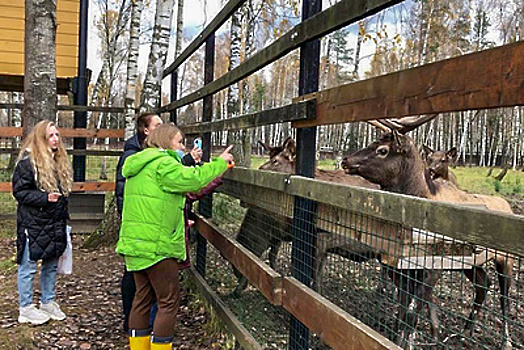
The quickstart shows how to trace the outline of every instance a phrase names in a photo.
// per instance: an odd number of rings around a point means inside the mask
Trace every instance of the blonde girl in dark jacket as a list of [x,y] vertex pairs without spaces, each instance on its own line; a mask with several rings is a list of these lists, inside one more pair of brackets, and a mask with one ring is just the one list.
[[[72,184],[72,171],[67,154],[61,141],[57,127],[51,121],[40,121],[24,141],[12,181],[13,189],[13,194],[18,203],[17,214],[17,244],[18,286],[20,313],[18,319],[19,323],[43,324],[50,319],[63,320],[66,316],[55,301],[55,286],[58,260],[66,248],[66,222],[68,218],[67,203]],[[40,280],[40,287],[42,292],[40,310],[33,303],[33,280],[38,260],[42,261]]]

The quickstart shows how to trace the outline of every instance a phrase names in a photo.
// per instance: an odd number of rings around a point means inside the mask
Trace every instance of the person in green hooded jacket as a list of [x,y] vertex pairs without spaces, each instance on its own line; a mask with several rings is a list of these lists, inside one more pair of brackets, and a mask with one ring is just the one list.
[[[176,315],[180,300],[180,290],[178,274],[178,262],[186,259],[184,213],[185,193],[197,192],[226,171],[229,163],[233,162],[233,156],[229,153],[232,147],[228,147],[219,157],[206,164],[195,167],[185,167],[176,151],[185,149],[183,142],[184,136],[176,126],[169,124],[164,124],[152,131],[146,141],[146,149],[127,158],[122,169],[122,173],[126,180],[120,237],[116,248],[116,252],[124,256],[127,270],[133,272],[136,286],[136,291],[129,320],[130,346],[131,350],[153,349],[151,350],[171,349]],[[158,304],[158,310],[153,327],[153,337],[150,337],[149,322],[149,314],[155,299]]]

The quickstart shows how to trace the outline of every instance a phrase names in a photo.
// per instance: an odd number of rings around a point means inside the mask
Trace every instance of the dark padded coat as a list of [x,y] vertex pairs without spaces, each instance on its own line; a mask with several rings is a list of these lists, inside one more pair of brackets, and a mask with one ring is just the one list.
[[69,217],[67,207],[69,199],[65,196],[61,196],[57,202],[49,202],[47,193],[38,188],[35,178],[35,172],[28,156],[18,162],[12,180],[13,194],[18,203],[17,216],[17,263],[20,264],[26,241],[26,229],[29,240],[29,248],[30,260],[36,261],[41,259],[45,261],[60,257],[64,251],[66,246],[66,222]]

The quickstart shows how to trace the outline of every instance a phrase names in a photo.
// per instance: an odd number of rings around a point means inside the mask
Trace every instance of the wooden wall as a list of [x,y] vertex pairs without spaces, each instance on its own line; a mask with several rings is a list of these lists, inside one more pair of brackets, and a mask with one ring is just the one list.
[[[24,75],[24,20],[25,16],[24,5],[24,0],[0,0],[0,74]],[[77,75],[78,35],[79,5],[79,0],[57,0],[57,21],[58,23],[56,40],[57,44],[57,77],[72,77]]]

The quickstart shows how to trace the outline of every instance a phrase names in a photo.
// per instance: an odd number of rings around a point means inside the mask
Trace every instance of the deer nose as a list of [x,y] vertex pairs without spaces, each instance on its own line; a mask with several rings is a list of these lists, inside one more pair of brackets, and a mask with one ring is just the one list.
[[346,157],[342,160],[341,166],[346,172],[350,173],[353,171],[354,171],[359,168],[359,164],[355,162],[351,162],[351,160]]

